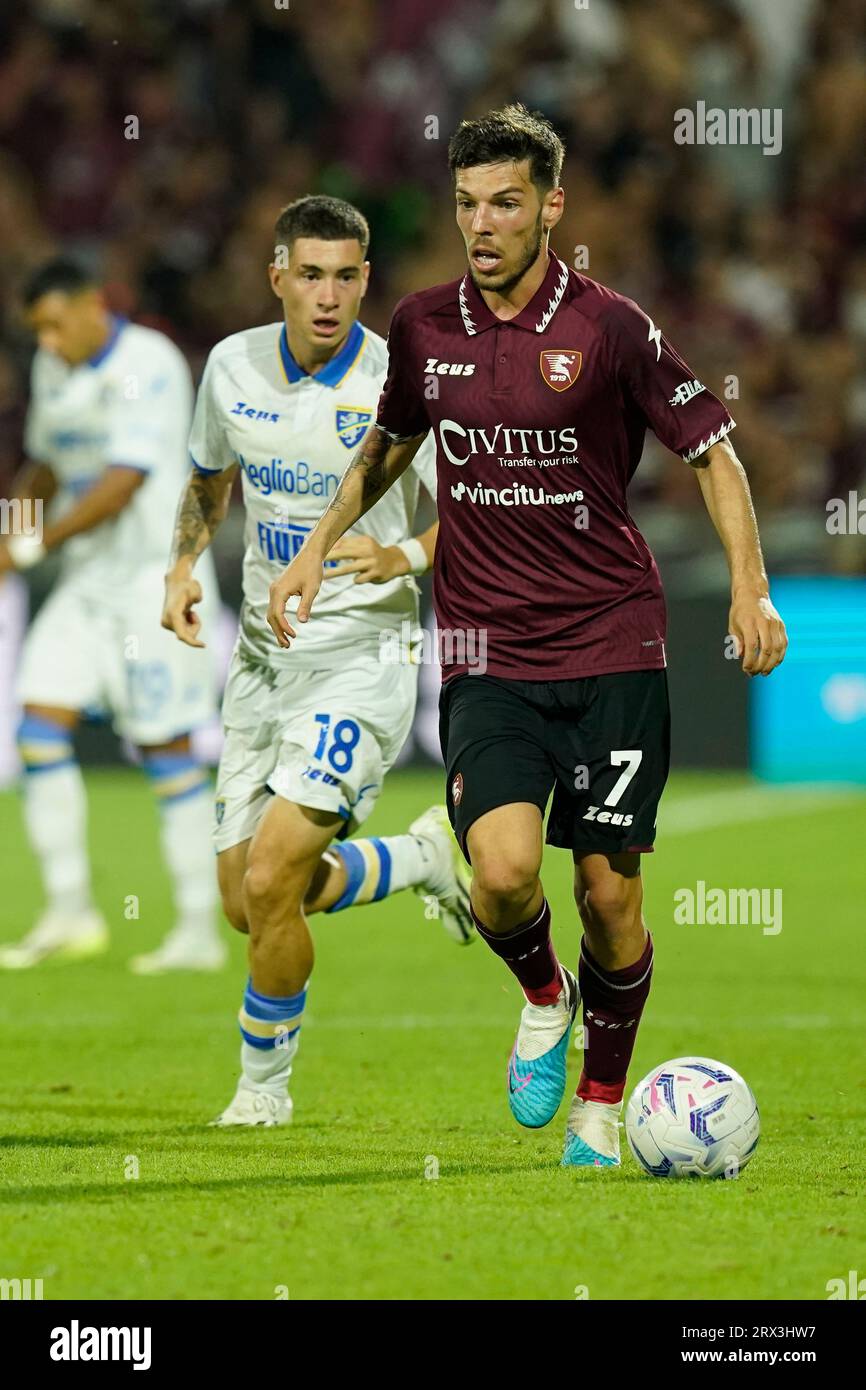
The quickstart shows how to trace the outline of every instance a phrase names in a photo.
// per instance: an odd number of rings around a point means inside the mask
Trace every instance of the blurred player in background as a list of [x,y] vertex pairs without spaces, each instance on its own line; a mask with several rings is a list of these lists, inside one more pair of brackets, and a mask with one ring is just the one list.
[[[108,949],[108,925],[93,902],[87,846],[85,786],[74,749],[74,733],[83,714],[109,710],[117,732],[136,744],[161,809],[162,846],[173,889],[177,921],[159,950],[131,961],[138,973],[221,967],[227,950],[217,934],[215,877],[209,840],[209,776],[191,748],[190,732],[213,717],[216,705],[215,676],[208,653],[180,648],[159,626],[165,558],[176,494],[186,472],[192,385],[185,358],[166,336],[110,314],[98,284],[76,264],[60,258],[37,271],[24,292],[27,318],[37,340],[25,441],[29,461],[16,495],[44,502],[50,515],[41,537],[18,534],[0,546],[0,571],[25,570],[62,546],[60,576],[26,637],[18,680],[18,699],[25,708],[18,741],[24,770],[24,813],[30,841],[40,864],[46,899],[45,911],[20,943],[0,949],[0,967],[23,970],[49,957],[81,960]],[[215,575],[207,569],[208,603],[217,605]]]
[[[282,648],[308,635],[286,621],[285,601],[300,594],[297,616],[305,622],[322,581],[322,558],[347,528],[396,486],[432,427],[438,444],[440,534],[436,554],[434,596],[439,629],[486,635],[488,663],[484,675],[443,659],[441,733],[452,825],[473,867],[472,904],[477,931],[519,980],[526,1001],[508,1071],[508,1103],[520,1124],[538,1128],[553,1119],[564,1096],[569,1035],[582,995],[587,1039],[581,1076],[568,1116],[563,1164],[598,1167],[619,1165],[619,1117],[628,1067],[651,979],[654,948],[642,915],[641,855],[653,849],[657,806],[668,774],[669,734],[664,602],[656,563],[628,511],[626,488],[640,460],[646,427],[695,468],[706,505],[727,552],[733,587],[729,623],[748,674],[768,674],[785,655],[786,632],[772,604],[746,477],[727,438],[734,421],[635,303],[573,271],[549,250],[549,235],[563,214],[562,143],[547,120],[516,106],[461,125],[448,150],[469,268],[463,279],[410,295],[397,306],[389,334],[389,372],[376,423],[308,544],[273,587],[269,620]],[[541,873],[544,813],[553,792],[546,840],[573,853],[576,902],[584,929],[578,978],[556,960]]]
[[437,527],[411,538],[420,480],[435,497],[435,453],[430,445],[418,451],[399,488],[331,553],[326,591],[315,622],[289,660],[276,649],[267,622],[269,586],[307,537],[372,423],[387,364],[386,344],[357,321],[369,274],[367,223],[357,209],[337,198],[303,197],[283,210],[276,224],[276,251],[269,278],[285,320],[231,335],[212,349],[199,390],[190,446],[194,467],[180,504],[162,622],[184,642],[196,645],[200,624],[193,610],[207,587],[192,572],[225,514],[234,477],[241,470],[246,518],[242,608],[239,633],[223,704],[226,739],[218,775],[214,839],[223,904],[231,924],[249,936],[250,975],[240,1013],[241,1075],[235,1096],[216,1125],[286,1125],[293,1115],[289,1084],[314,959],[307,915],[376,901],[408,887],[437,900],[440,923],[458,942],[472,939],[468,877],[442,806],[429,808],[404,835],[342,842],[365,821],[412,726],[419,666],[383,662],[383,640],[402,630],[419,632],[416,575],[431,567]]

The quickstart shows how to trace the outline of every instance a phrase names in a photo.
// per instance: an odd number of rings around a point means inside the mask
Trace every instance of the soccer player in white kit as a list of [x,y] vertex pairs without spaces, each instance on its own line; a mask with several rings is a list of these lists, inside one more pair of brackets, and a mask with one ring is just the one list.
[[194,606],[205,591],[192,569],[225,514],[234,477],[241,472],[246,515],[242,613],[223,706],[226,741],[217,779],[215,843],[224,909],[232,925],[249,936],[250,975],[240,1011],[241,1075],[234,1099],[214,1123],[222,1126],[286,1124],[293,1113],[288,1089],[314,956],[307,915],[377,901],[406,887],[435,900],[439,921],[458,942],[472,939],[467,872],[442,806],[429,808],[404,835],[347,841],[368,816],[412,725],[419,666],[382,660],[397,634],[418,629],[418,591],[412,575],[431,567],[436,528],[411,537],[420,478],[435,497],[435,460],[432,446],[422,446],[404,477],[332,553],[322,603],[290,655],[276,648],[266,620],[271,584],[298,549],[327,504],[373,420],[387,365],[387,345],[356,318],[369,276],[367,223],[357,209],[339,199],[315,195],[290,204],[278,217],[271,285],[283,308],[284,320],[235,334],[212,349],[199,390],[190,445],[194,468],[180,504],[162,622],[186,642],[199,640]]
[[[172,882],[177,921],[160,948],[131,962],[139,973],[220,967],[226,954],[216,926],[217,891],[210,844],[209,775],[192,751],[189,734],[216,714],[215,676],[208,653],[180,647],[160,626],[164,568],[177,492],[188,469],[187,443],[193,388],[185,358],[168,337],[110,314],[97,283],[75,263],[60,259],[37,270],[24,293],[27,318],[37,339],[25,440],[29,464],[22,475],[18,496],[47,504],[43,535],[13,535],[0,550],[0,573],[26,569],[62,545],[60,576],[26,636],[17,684],[23,714],[18,741],[24,770],[24,813],[29,839],[41,866],[46,909],[21,942],[0,949],[0,967],[21,970],[48,958],[81,959],[103,952],[108,946],[108,926],[92,900],[86,836],[86,795],[72,737],[83,714],[110,711],[116,731],[137,745],[160,806],[163,854]],[[219,600],[208,560],[208,604]]]

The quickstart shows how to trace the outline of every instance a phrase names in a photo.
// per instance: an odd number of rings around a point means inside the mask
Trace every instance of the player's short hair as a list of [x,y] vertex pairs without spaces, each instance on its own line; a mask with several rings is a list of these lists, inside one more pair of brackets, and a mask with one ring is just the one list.
[[289,248],[298,237],[306,237],[329,241],[357,239],[365,257],[370,243],[370,232],[367,220],[359,210],[347,201],[327,195],[310,195],[294,201],[281,210],[275,225],[275,240],[278,246],[283,245]]
[[78,262],[64,257],[57,257],[45,263],[34,271],[24,285],[22,295],[24,304],[28,309],[46,294],[57,292],[73,295],[95,286],[97,282],[94,276]]
[[563,142],[548,119],[539,112],[531,112],[521,103],[513,103],[497,110],[492,110],[479,119],[462,121],[449,142],[448,151],[449,168],[453,176],[460,170],[480,165],[511,161],[518,163],[526,159],[530,161],[530,178],[542,194],[559,186],[565,151]]

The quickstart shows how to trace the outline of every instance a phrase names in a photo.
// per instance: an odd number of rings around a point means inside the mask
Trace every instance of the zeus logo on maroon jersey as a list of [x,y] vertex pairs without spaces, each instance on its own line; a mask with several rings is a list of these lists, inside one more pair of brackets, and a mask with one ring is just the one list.
[[573,385],[580,374],[582,363],[582,352],[575,350],[557,350],[543,350],[540,355],[540,369],[545,382],[556,391],[564,391]]
[[427,361],[424,374],[453,375],[471,376],[474,372],[476,363],[450,363],[441,361],[431,356]]

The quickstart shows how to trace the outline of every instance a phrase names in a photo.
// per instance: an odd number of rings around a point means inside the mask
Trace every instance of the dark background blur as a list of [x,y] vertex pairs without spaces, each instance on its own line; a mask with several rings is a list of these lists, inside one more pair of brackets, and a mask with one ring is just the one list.
[[[7,9],[0,32],[0,262],[4,292],[0,366],[0,495],[19,464],[30,347],[19,325],[16,289],[28,269],[59,248],[77,253],[103,273],[115,307],[172,335],[188,353],[196,378],[211,344],[230,332],[278,317],[266,280],[274,219],[283,204],[309,191],[331,192],[356,201],[371,221],[373,277],[363,321],[384,334],[395,300],[412,289],[454,277],[465,268],[446,168],[446,142],[458,119],[517,98],[549,115],[567,141],[566,212],[552,245],[567,263],[587,247],[586,273],[637,299],[738,421],[734,442],[750,476],[770,571],[866,573],[866,539],[827,535],[827,501],[862,486],[866,453],[866,0],[590,0],[585,10],[568,0],[294,0],[286,10],[266,0],[32,0]],[[632,492],[634,512],[659,560],[672,608],[672,641],[705,598],[717,604],[728,583],[724,557],[705,516],[692,470],[649,439]],[[675,110],[706,106],[782,108],[784,143],[775,157],[754,146],[678,146],[673,139]],[[221,539],[219,564],[231,590],[240,543],[237,517]],[[136,116],[138,139],[125,138]]]

